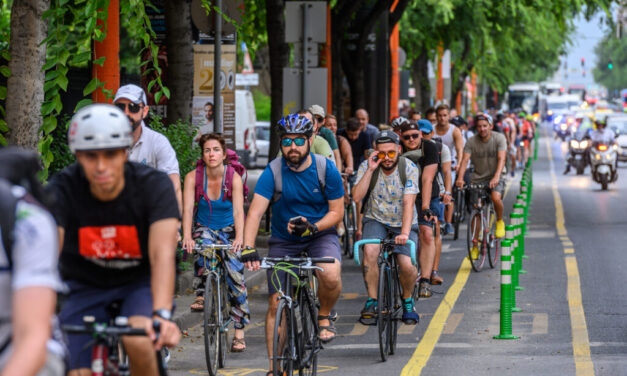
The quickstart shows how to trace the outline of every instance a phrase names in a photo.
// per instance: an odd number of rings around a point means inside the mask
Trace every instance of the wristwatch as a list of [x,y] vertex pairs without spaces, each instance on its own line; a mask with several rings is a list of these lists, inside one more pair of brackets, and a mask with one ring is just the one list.
[[444,194],[447,195],[452,195],[451,192],[447,191],[445,191]]
[[154,311],[153,311],[152,315],[155,316],[156,316],[168,321],[171,321],[172,317],[172,313],[170,310],[166,309],[159,309]]

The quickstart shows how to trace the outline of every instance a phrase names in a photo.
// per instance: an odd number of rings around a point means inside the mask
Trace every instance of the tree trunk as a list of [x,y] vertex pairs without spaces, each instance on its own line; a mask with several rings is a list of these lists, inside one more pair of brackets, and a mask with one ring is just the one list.
[[430,106],[430,99],[431,93],[430,84],[428,76],[428,56],[427,51],[423,49],[420,55],[412,62],[411,69],[412,80],[413,80],[416,93],[414,100],[416,110],[423,112]]
[[279,148],[278,141],[278,136],[273,125],[277,123],[283,115],[283,68],[287,67],[288,59],[289,47],[285,41],[285,22],[284,18],[285,4],[284,0],[266,0],[266,23],[268,38],[268,44],[270,60],[271,92],[271,132],[269,156],[275,156],[278,152]]
[[458,94],[463,88],[464,83],[466,78],[471,70],[472,70],[473,66],[472,64],[468,64],[459,74],[456,81],[452,83],[450,103],[451,107],[455,107]]
[[39,135],[39,130],[42,124],[41,107],[44,100],[44,92],[43,88],[45,73],[42,69],[46,59],[46,46],[40,43],[46,38],[48,25],[42,18],[43,13],[48,9],[50,4],[49,0],[13,0],[10,25],[11,29],[10,46],[11,60],[8,65],[12,73],[7,82],[6,121],[9,128],[8,143],[21,146],[28,149],[37,150]]
[[180,119],[184,121],[191,121],[192,109],[193,56],[191,18],[191,0],[165,0],[166,42],[168,54],[168,84],[171,94],[167,106],[167,124],[171,124]]

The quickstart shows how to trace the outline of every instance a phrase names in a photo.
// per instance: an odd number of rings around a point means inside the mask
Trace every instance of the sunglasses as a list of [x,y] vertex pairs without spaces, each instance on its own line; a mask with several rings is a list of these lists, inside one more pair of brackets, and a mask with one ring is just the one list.
[[316,121],[320,123],[324,121],[324,118],[319,116],[317,116],[315,117]]
[[387,153],[383,152],[378,152],[377,157],[379,159],[384,159],[386,155],[390,159],[396,158],[395,157],[397,153],[396,151],[388,151]]
[[411,139],[411,140],[416,139],[420,137],[420,134],[418,133],[415,134],[405,135],[404,134],[403,139],[407,141]]
[[137,104],[130,102],[132,103],[125,104],[127,103],[116,103],[115,105],[123,111],[124,111],[127,107],[129,112],[134,114],[138,113],[143,106],[139,104]]
[[292,144],[293,143],[297,146],[302,146],[305,144],[306,140],[305,138],[297,138],[293,139],[289,138],[285,138],[281,140],[281,142],[282,146],[286,147],[290,147]]

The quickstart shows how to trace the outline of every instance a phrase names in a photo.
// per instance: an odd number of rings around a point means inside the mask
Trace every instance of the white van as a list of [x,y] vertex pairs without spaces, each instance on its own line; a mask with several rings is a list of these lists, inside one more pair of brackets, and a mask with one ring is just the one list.
[[241,163],[247,168],[254,167],[257,155],[257,151],[255,133],[256,113],[252,93],[247,90],[235,90],[235,106],[236,110],[235,117],[235,148],[240,158]]

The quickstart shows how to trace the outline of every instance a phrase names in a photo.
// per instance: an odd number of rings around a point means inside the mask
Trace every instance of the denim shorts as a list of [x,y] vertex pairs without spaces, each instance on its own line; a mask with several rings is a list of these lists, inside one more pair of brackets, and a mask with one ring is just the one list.
[[[313,258],[328,257],[334,258],[341,262],[341,254],[339,240],[338,236],[334,228],[322,231],[315,235],[308,242],[295,242],[278,238],[278,237],[271,236],[268,242],[269,248],[268,257],[279,257],[288,256],[297,257],[303,252],[307,252],[308,256]],[[267,269],[268,291],[270,295],[278,291],[279,284],[283,289],[287,282],[287,273],[277,270]],[[324,269],[324,263],[320,266]]]
[[[363,239],[386,239],[389,233],[396,235],[401,234],[401,227],[394,227],[383,224],[373,219],[364,217],[363,226]],[[394,253],[400,254],[411,257],[410,246],[406,244],[404,245],[397,245],[394,249]],[[418,225],[413,225],[409,235],[409,240],[412,240],[416,246],[416,252],[418,252]]]
[[[429,209],[437,216],[439,221],[444,221],[444,206],[441,202],[440,197],[435,198],[431,199]],[[418,221],[419,225],[430,226],[434,223],[424,220],[424,215],[421,209],[421,204],[417,205],[418,213]]]
[[[84,316],[94,316],[97,323],[108,323],[110,318],[105,308],[115,301],[121,301],[120,316],[130,317],[135,316],[152,317],[152,297],[150,279],[148,278],[133,283],[107,289],[98,288],[86,285],[76,281],[70,281],[66,282],[70,290],[69,296],[64,301],[59,317],[62,325],[82,325]],[[71,369],[90,368],[92,355],[91,346],[84,348],[93,338],[88,335],[67,335],[70,358],[69,365]]]

